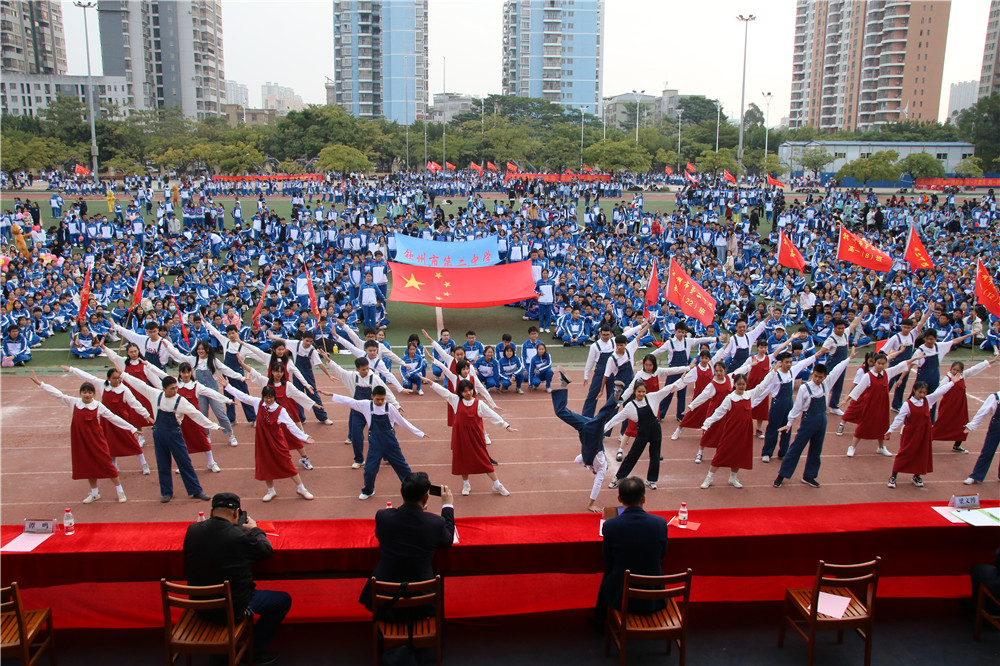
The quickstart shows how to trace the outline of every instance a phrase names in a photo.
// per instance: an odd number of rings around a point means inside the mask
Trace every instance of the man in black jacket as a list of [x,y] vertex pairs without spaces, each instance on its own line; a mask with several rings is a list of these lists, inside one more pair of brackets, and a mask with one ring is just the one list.
[[[255,589],[252,568],[254,562],[272,557],[273,549],[263,530],[258,528],[254,519],[248,516],[244,524],[239,524],[240,498],[232,493],[218,493],[212,499],[211,519],[190,525],[185,536],[184,547],[185,568],[188,584],[195,586],[216,585],[229,580],[233,599],[234,613],[238,619],[244,614],[260,616],[254,625],[254,641],[255,663],[261,666],[276,663],[277,657],[267,651],[280,624],[290,608],[291,596],[284,592]],[[225,622],[225,614],[211,611],[203,614],[206,620],[220,623]]]

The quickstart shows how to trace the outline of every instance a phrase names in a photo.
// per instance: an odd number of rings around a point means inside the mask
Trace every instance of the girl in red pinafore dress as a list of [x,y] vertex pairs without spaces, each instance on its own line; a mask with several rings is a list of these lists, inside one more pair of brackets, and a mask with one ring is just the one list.
[[913,474],[912,483],[919,488],[924,486],[922,475],[933,472],[932,453],[932,429],[930,409],[943,395],[956,386],[954,376],[951,381],[944,381],[936,391],[928,395],[928,386],[924,381],[915,382],[911,397],[903,403],[899,413],[884,436],[887,441],[890,437],[891,433],[903,426],[900,439],[900,450],[894,462],[888,488],[895,488],[898,472]]
[[112,462],[103,428],[103,421],[107,420],[117,427],[133,433],[135,428],[112,412],[104,405],[95,399],[95,386],[87,381],[80,386],[80,398],[75,398],[64,394],[54,387],[40,381],[31,370],[31,380],[47,394],[73,409],[70,437],[72,469],[72,479],[87,479],[91,491],[82,502],[91,503],[100,498],[97,483],[98,479],[110,478],[115,487],[119,503],[125,503],[127,499],[121,484],[118,471]]
[[[297,428],[302,429],[302,424],[298,420],[298,413],[297,404],[310,409],[315,403],[303,392],[286,380],[286,365],[281,361],[271,363],[268,368],[269,377],[265,377],[255,370],[240,360],[240,364],[244,368],[247,383],[256,385],[260,387],[271,386],[275,389],[277,403],[281,405],[289,418]],[[305,454],[302,442],[297,437],[286,438],[289,450],[296,450],[303,468],[307,470],[313,469],[310,458]]]
[[[768,343],[766,337],[762,336],[756,343],[757,352],[756,356],[757,362],[750,370],[747,376],[747,390],[751,390],[757,387],[768,373],[771,365],[768,361]],[[768,394],[752,411],[752,416],[755,421],[755,438],[764,439],[763,423],[768,420],[770,405],[770,397]]]
[[951,374],[945,381],[954,375],[956,386],[941,399],[936,420],[932,428],[932,441],[954,441],[953,451],[957,453],[969,453],[962,445],[968,435],[964,428],[969,421],[968,399],[965,379],[973,377],[987,369],[1000,358],[1000,356],[995,356],[990,359],[982,362],[966,371],[963,362],[954,362],[951,367]]
[[[126,356],[123,358],[102,344],[103,354],[105,355],[121,375],[128,374],[151,386],[159,387],[159,378],[146,368],[156,368],[152,364],[148,364],[142,357],[138,345],[129,342],[126,348]],[[147,412],[152,414],[152,408],[148,400],[140,393],[132,391],[134,397]],[[130,421],[139,431],[136,436],[140,446],[144,446],[145,442],[141,429],[150,425],[143,420],[141,424]]]
[[891,458],[891,453],[884,445],[883,437],[890,423],[890,406],[889,383],[894,377],[910,371],[910,360],[887,369],[890,358],[883,353],[876,353],[871,360],[871,368],[858,378],[848,398],[851,402],[842,417],[843,421],[857,424],[853,441],[847,451],[847,457],[854,457],[857,446],[862,439],[877,440],[878,444],[877,453]]
[[[702,428],[705,421],[721,404],[733,389],[732,378],[726,374],[726,364],[720,361],[715,364],[713,378],[688,406],[678,428]],[[717,438],[715,432],[705,431],[701,435],[698,451],[695,458],[695,463],[701,464],[705,448],[712,448],[716,447]]]
[[[843,415],[841,415],[836,434],[838,436],[842,436],[846,423],[852,423],[856,424],[860,423],[861,406],[855,402],[850,405]],[[852,383],[852,393],[854,388],[858,386],[865,374],[871,370],[874,366],[875,357],[877,352],[867,352],[864,357],[862,364],[857,370]],[[846,397],[842,402],[846,402]]]

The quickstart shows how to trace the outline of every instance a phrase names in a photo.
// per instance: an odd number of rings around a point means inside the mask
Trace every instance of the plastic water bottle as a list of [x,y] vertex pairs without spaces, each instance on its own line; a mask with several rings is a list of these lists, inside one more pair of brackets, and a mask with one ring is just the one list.
[[678,513],[678,524],[683,527],[687,525],[688,521],[688,511],[686,503],[682,502],[681,506]]
[[75,534],[75,521],[70,509],[71,508],[66,508],[64,513],[63,520],[64,534],[67,536]]
[[206,518],[205,519],[205,514],[203,511],[199,511],[198,516],[197,522],[205,522]]
[[386,503],[386,507],[387,509],[391,509],[392,507],[392,503],[391,501],[387,501]]

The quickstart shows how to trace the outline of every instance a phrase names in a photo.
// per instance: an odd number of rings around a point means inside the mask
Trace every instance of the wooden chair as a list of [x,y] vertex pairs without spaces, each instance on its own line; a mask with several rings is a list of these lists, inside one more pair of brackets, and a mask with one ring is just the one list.
[[[191,654],[226,654],[229,666],[237,666],[245,657],[253,665],[253,618],[249,614],[235,618],[231,590],[229,581],[210,586],[190,586],[168,582],[161,578],[161,592],[164,616],[164,630],[167,664],[171,666],[178,655],[185,655],[188,666],[192,663]],[[207,610],[225,611],[226,624],[205,621],[195,612]],[[182,609],[179,619],[174,623],[172,615],[172,608]]]
[[[871,660],[874,609],[881,558],[877,557],[872,561],[850,565],[827,564],[820,559],[814,584],[811,589],[786,589],[783,616],[779,633],[778,647],[782,647],[786,630],[789,625],[807,641],[809,666],[814,662],[816,632],[822,630],[837,630],[837,644],[842,644],[844,630],[854,629],[865,642],[864,666],[870,666]],[[819,594],[821,592],[847,597],[850,601],[843,618],[835,618],[818,613]]]
[[[373,626],[374,664],[378,666],[381,655],[385,650],[405,646],[416,648],[433,647],[436,651],[437,665],[441,665],[443,645],[442,640],[444,608],[443,580],[439,574],[434,579],[419,582],[401,583],[383,582],[371,577],[371,589],[373,605]],[[402,613],[396,613],[404,618],[409,610],[431,605],[435,608],[432,616],[407,619],[383,619],[388,608]]]
[[981,631],[984,620],[996,628],[1000,630],[1000,615],[995,615],[990,612],[986,604],[990,602],[996,607],[1000,607],[1000,601],[987,589],[985,585],[980,584],[977,599],[975,615],[974,634],[974,641],[981,641]]
[[[620,655],[620,665],[625,666],[628,641],[645,640],[665,640],[667,655],[671,650],[671,643],[675,642],[679,649],[679,665],[684,666],[686,650],[687,611],[692,581],[692,570],[688,569],[683,573],[659,576],[646,576],[633,574],[626,569],[621,610],[609,609],[606,628],[606,656],[611,656],[611,642],[615,643]],[[664,600],[667,607],[651,612],[629,612],[629,599]]]
[[51,608],[32,610],[25,610],[22,605],[18,584],[13,581],[9,587],[0,588],[0,622],[2,638],[0,642],[0,656],[17,658],[23,666],[33,666],[47,649],[51,665],[55,666],[56,660],[54,645],[54,635]]

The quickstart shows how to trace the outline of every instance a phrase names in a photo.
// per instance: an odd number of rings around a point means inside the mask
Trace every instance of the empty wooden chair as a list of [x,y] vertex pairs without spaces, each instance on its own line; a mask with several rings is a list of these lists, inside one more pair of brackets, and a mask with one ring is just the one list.
[[19,587],[15,581],[8,587],[0,588],[0,622],[2,638],[0,642],[0,656],[7,658],[17,658],[23,666],[32,666],[38,661],[43,653],[48,652],[50,663],[55,666],[56,660],[54,645],[54,637],[51,608],[32,610],[25,610],[21,601]]
[[[246,657],[253,664],[253,626],[252,617],[248,615],[235,617],[229,581],[210,586],[190,586],[168,582],[161,578],[161,592],[164,616],[164,631],[168,666],[173,664],[177,656],[183,654],[190,666],[192,654],[217,654],[226,655],[229,666],[237,666]],[[216,623],[202,619],[196,611],[218,611],[225,622]],[[171,612],[173,608],[181,609],[180,617],[175,623]]]
[[989,603],[994,608],[1000,608],[1000,600],[987,589],[985,585],[980,584],[976,604],[974,631],[974,640],[978,642],[981,638],[982,625],[984,620],[996,628],[1000,630],[1000,615],[994,615],[990,610]]
[[[780,628],[778,646],[782,648],[786,630],[789,625],[807,641],[809,666],[813,665],[816,642],[816,632],[824,630],[837,630],[837,644],[842,643],[844,630],[854,629],[865,642],[864,666],[870,666],[871,660],[874,609],[881,558],[877,557],[872,561],[849,565],[828,564],[820,559],[814,584],[811,589],[786,589],[783,614]],[[818,608],[820,591],[849,599],[844,616],[840,618],[832,617],[819,613]]]
[[[378,666],[382,652],[407,645],[413,649],[433,647],[436,651],[437,664],[441,665],[443,645],[442,641],[444,596],[441,575],[432,580],[404,583],[383,582],[371,577],[371,589],[373,604],[373,622],[374,664]],[[424,606],[430,614],[424,617]]]
[[[626,569],[621,610],[609,609],[606,627],[606,655],[611,656],[611,646],[612,640],[618,649],[622,666],[626,665],[627,642],[662,640],[666,641],[666,653],[670,654],[672,641],[678,645],[680,666],[685,665],[686,645],[687,613],[692,577],[691,568],[683,573],[658,576],[648,576],[633,574]],[[658,610],[647,612],[634,612],[629,610],[629,600],[663,600],[665,607]]]

